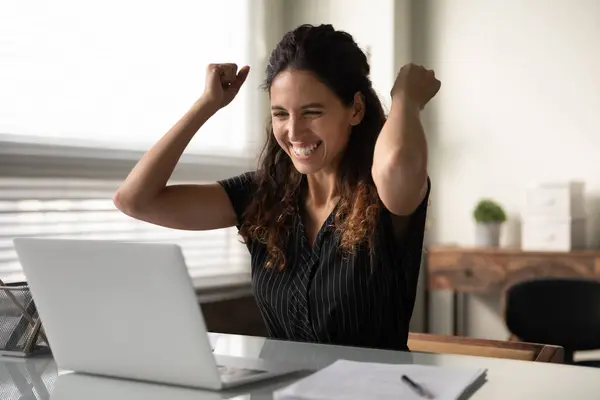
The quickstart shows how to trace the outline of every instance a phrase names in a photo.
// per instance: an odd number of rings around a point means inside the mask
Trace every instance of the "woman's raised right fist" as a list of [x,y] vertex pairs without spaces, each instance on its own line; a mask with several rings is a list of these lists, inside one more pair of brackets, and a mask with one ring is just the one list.
[[204,92],[202,97],[219,109],[224,107],[230,103],[236,96],[247,77],[250,69],[250,66],[244,66],[238,71],[237,65],[233,63],[225,63],[221,64],[208,64],[206,72],[206,79]]

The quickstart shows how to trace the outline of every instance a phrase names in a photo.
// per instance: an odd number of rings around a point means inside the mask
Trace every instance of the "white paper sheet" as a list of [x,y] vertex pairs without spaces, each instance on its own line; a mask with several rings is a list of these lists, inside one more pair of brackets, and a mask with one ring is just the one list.
[[423,386],[435,395],[436,400],[456,400],[479,379],[487,373],[485,369],[457,367],[443,367],[423,365],[403,364],[387,364],[359,362],[344,360],[339,360],[329,366],[274,393],[274,400],[337,400],[394,399],[421,400],[425,399],[402,380],[402,375],[406,375],[414,381]]

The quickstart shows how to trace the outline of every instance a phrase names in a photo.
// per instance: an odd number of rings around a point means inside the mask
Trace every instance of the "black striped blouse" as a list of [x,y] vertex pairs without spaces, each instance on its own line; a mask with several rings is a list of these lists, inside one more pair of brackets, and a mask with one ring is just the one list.
[[[339,251],[339,239],[333,229],[334,210],[323,225],[312,248],[309,244],[303,222],[297,209],[290,231],[289,245],[286,249],[286,268],[282,271],[264,268],[266,257],[266,245],[253,241],[246,243],[251,255],[251,271],[253,292],[270,336],[278,339],[377,348],[406,350],[409,324],[412,315],[421,260],[426,214],[430,185],[429,179],[427,195],[416,211],[409,217],[401,218],[393,215],[383,207],[379,215],[375,254],[372,259],[367,248],[359,248],[354,255],[342,257]],[[220,182],[227,193],[238,217],[239,224],[255,188],[252,171]]]

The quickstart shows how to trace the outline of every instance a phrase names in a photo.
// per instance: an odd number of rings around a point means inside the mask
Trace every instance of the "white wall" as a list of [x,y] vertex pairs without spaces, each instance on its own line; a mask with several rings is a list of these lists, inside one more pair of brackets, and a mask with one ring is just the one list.
[[[420,0],[413,22],[421,27],[413,44],[419,51],[421,60],[435,69],[443,84],[427,121],[430,144],[431,170],[434,187],[431,210],[432,225],[429,240],[440,243],[473,244],[472,206],[483,196],[492,196],[507,208],[512,220],[502,239],[504,245],[519,244],[518,216],[522,209],[524,187],[540,181],[582,179],[587,185],[589,224],[589,245],[597,248],[600,241],[600,226],[597,214],[600,210],[600,164],[597,159],[600,148],[600,42],[600,3],[596,0],[506,0],[502,2],[474,0]],[[467,333],[477,337],[505,338],[506,332],[497,311],[498,301],[496,295],[485,298],[472,296],[467,303]],[[433,300],[432,327],[437,331],[448,331],[449,297],[437,296]]]

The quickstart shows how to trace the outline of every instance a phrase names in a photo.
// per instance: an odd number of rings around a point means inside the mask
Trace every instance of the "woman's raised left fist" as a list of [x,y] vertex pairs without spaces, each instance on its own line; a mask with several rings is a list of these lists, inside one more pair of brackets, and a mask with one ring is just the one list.
[[408,101],[414,103],[421,109],[435,96],[440,89],[442,83],[436,78],[433,70],[429,70],[421,66],[410,63],[403,66],[397,76],[391,91],[392,101]]

